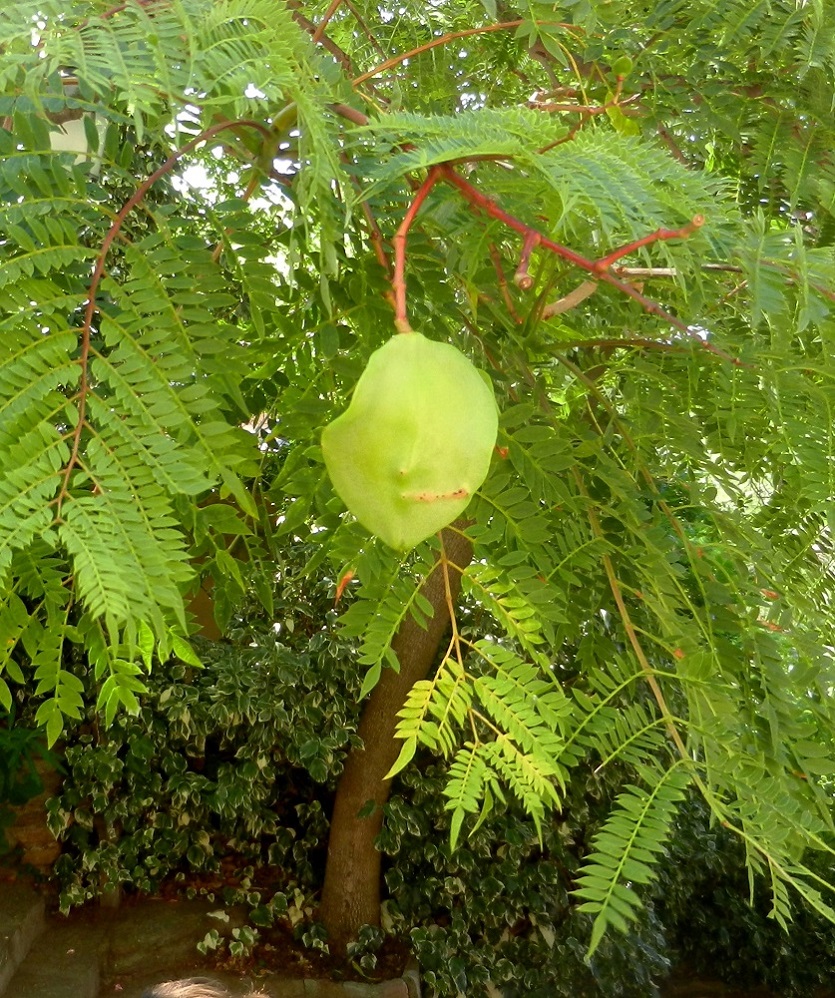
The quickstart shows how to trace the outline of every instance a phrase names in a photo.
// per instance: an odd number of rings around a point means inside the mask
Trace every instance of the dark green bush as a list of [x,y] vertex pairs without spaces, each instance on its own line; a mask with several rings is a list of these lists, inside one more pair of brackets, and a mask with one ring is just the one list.
[[40,793],[43,788],[42,781],[37,771],[36,762],[37,758],[48,759],[53,763],[57,761],[56,757],[47,751],[43,731],[37,728],[28,727],[17,722],[14,712],[0,711],[0,804],[20,805]]
[[[63,793],[50,803],[52,828],[65,842],[57,868],[64,908],[82,902],[118,885],[149,892],[178,877],[228,903],[248,903],[251,921],[229,943],[234,955],[245,955],[261,932],[288,916],[299,939],[312,948],[323,948],[322,930],[313,920],[327,843],[327,821],[333,790],[357,725],[360,682],[350,642],[334,630],[331,595],[323,585],[314,600],[287,594],[275,614],[281,629],[240,626],[233,640],[202,647],[203,670],[176,663],[154,668],[138,716],[120,715],[108,730],[99,729],[94,711],[69,735]],[[426,759],[398,776],[380,839],[388,894],[384,907],[385,932],[407,941],[418,958],[429,996],[651,998],[668,969],[670,954],[700,970],[746,985],[769,983],[782,994],[808,996],[834,963],[835,931],[802,911],[789,938],[768,919],[763,897],[749,908],[747,882],[736,844],[724,831],[707,828],[705,810],[695,800],[684,810],[658,890],[630,935],[609,934],[589,966],[584,960],[591,924],[570,901],[574,878],[594,831],[606,816],[620,773],[577,768],[563,813],[545,825],[541,844],[531,822],[511,800],[501,805],[451,855],[441,767]],[[382,936],[369,928],[351,953],[361,971],[373,971]],[[220,932],[205,947],[224,945]]]
[[327,826],[322,810],[352,738],[357,690],[342,645],[326,627],[297,642],[304,650],[291,650],[270,633],[235,644],[205,645],[203,670],[176,664],[159,667],[148,677],[149,691],[137,716],[120,715],[108,730],[99,730],[93,715],[75,731],[65,751],[67,775],[61,795],[49,802],[51,828],[65,843],[56,868],[64,908],[97,896],[106,885],[128,885],[143,891],[155,891],[163,879],[180,871],[217,871],[223,858],[234,855],[240,865],[267,865],[283,871],[286,884],[312,887],[320,872],[315,866],[326,842]]
[[59,766],[59,758],[47,750],[43,730],[19,723],[13,711],[0,711],[0,854],[7,853],[9,846],[3,830],[14,821],[14,813],[10,808],[21,805],[43,791],[43,783],[36,764],[39,758],[54,767]]
[[[771,902],[765,881],[749,884],[740,840],[720,825],[711,825],[708,809],[700,797],[692,796],[678,814],[676,833],[659,878],[656,905],[675,959],[698,974],[719,979],[742,988],[765,986],[784,998],[809,998],[819,986],[835,984],[835,927],[805,905],[797,904],[788,934],[769,915]],[[819,873],[831,876],[831,868]]]
[[[323,941],[311,914],[324,860],[331,795],[356,723],[358,689],[349,646],[328,628],[300,627],[282,644],[273,632],[242,632],[238,643],[207,645],[202,671],[175,664],[155,669],[138,717],[122,716],[104,733],[90,720],[79,728],[67,748],[64,792],[51,803],[52,826],[65,840],[57,869],[64,907],[90,899],[116,884],[153,892],[165,878],[215,872],[231,861],[238,871],[238,889],[217,892],[222,901],[249,903],[254,930],[266,929],[292,909],[298,937],[319,949]],[[669,967],[670,955],[698,971],[744,987],[767,984],[780,994],[807,998],[818,984],[829,983],[835,958],[835,930],[800,908],[788,937],[768,916],[768,899],[759,887],[752,907],[738,841],[721,828],[709,828],[705,807],[695,798],[684,807],[656,895],[630,936],[608,935],[589,966],[583,961],[591,924],[570,902],[573,879],[592,834],[610,807],[612,786],[590,772],[578,769],[563,815],[546,825],[541,845],[531,822],[512,801],[500,807],[451,855],[441,767],[427,760],[401,773],[388,805],[381,840],[388,893],[384,921],[387,932],[410,941],[428,988],[438,996],[614,996],[650,998]],[[353,953],[356,964],[370,971],[382,938],[370,931]],[[244,953],[254,936],[232,941]]]

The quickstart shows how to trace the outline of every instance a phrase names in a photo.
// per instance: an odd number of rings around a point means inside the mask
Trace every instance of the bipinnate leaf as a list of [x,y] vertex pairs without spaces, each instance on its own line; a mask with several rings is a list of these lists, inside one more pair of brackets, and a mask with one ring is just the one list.
[[595,915],[587,957],[594,954],[607,928],[611,926],[624,933],[635,920],[642,901],[632,889],[633,883],[648,884],[654,877],[658,854],[663,850],[678,803],[690,778],[681,763],[676,763],[667,771],[659,775],[656,782],[647,789],[632,784],[618,797],[613,811],[601,830],[592,840],[592,851],[582,867],[578,882],[581,886],[573,893],[584,900],[578,909]]

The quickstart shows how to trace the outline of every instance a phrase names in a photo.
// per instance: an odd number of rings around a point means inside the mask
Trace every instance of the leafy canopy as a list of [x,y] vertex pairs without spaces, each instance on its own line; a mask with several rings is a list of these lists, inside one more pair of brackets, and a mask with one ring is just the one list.
[[585,866],[578,892],[596,918],[593,949],[607,925],[628,926],[686,786],[696,784],[715,815],[744,841],[749,868],[770,878],[776,918],[789,918],[788,883],[830,917],[828,887],[802,858],[808,848],[832,853],[833,621],[835,174],[835,7],[820,1],[687,0],[531,3],[405,0],[387,9],[361,0],[127,0],[20,0],[0,18],[0,703],[8,709],[16,685],[34,688],[51,741],[81,708],[82,684],[64,664],[70,645],[90,658],[104,716],[137,709],[145,671],[174,654],[190,661],[188,604],[202,573],[214,576],[220,617],[250,583],[269,606],[269,549],[295,537],[317,541],[307,572],[341,583],[344,633],[356,639],[366,693],[396,660],[390,643],[406,616],[426,617],[420,585],[443,552],[433,539],[402,559],[348,518],[322,470],[320,429],[343,409],[369,355],[401,327],[456,345],[492,378],[503,415],[491,472],[459,524],[475,545],[455,629],[435,674],[414,688],[401,714],[402,767],[421,744],[449,759],[448,803],[455,840],[511,791],[540,825],[559,804],[572,766],[622,767],[625,787]]

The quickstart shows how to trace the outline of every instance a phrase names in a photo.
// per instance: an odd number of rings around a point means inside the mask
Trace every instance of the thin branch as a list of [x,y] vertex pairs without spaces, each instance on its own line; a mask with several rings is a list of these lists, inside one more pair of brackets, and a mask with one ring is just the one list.
[[107,19],[114,16],[132,6],[138,6],[144,8],[152,6],[153,4],[163,2],[163,0],[128,0],[130,1],[113,7],[97,16],[98,19]]
[[620,99],[624,77],[618,77],[615,92],[611,98],[602,105],[544,102],[538,101],[534,98],[527,106],[547,112],[579,113],[581,117],[565,136],[545,145],[536,151],[541,155],[560,145],[573,140],[578,133],[593,116],[604,114],[614,107],[622,108],[627,105],[641,99],[641,94],[634,94],[622,101]]
[[[443,164],[433,169],[440,172],[444,179],[461,190],[468,202],[526,237],[534,230],[526,223],[509,214],[453,170],[449,164]],[[562,258],[583,269],[594,272],[594,263],[574,251],[540,235],[539,240],[540,244]]]
[[587,116],[595,116],[607,113],[612,107],[623,107],[631,104],[641,99],[642,94],[634,94],[622,101],[618,100],[616,95],[602,105],[588,105],[569,103],[542,102],[531,99],[526,106],[532,109],[550,113],[577,113]]
[[626,348],[654,349],[672,353],[689,353],[688,348],[680,342],[672,342],[641,337],[613,337],[609,338],[596,338],[562,341],[553,345],[561,351],[569,349],[597,349],[606,350]]
[[57,513],[59,517],[63,500],[68,494],[69,480],[72,472],[78,463],[82,432],[86,422],[86,403],[89,392],[88,368],[93,317],[97,309],[96,294],[104,274],[105,263],[109,250],[119,234],[126,218],[158,180],[169,172],[179,159],[199,145],[224,130],[236,127],[252,127],[268,137],[271,130],[259,122],[240,120],[233,122],[224,122],[211,126],[171,154],[162,165],[144,180],[119,211],[104,238],[97,258],[88,292],[83,323],[80,328],[81,344],[78,362],[82,372],[78,396],[78,414],[70,457],[64,470],[61,488],[56,499]]
[[[560,244],[539,234],[539,245],[620,291],[640,304],[648,313],[658,316],[699,343],[702,348],[737,366],[742,362],[703,339],[688,325],[665,310],[661,305],[645,296],[628,283],[621,280],[601,265],[602,261],[593,261]],[[469,203],[526,237],[535,231],[528,224],[506,212],[462,177],[448,163],[433,167],[433,175],[437,173],[463,193]],[[631,249],[663,237],[655,233],[622,249],[627,252]],[[669,230],[658,230],[662,233]]]
[[[359,178],[351,177],[352,183],[360,197],[359,203],[367,224],[369,232],[369,236],[374,253],[389,282],[393,284],[394,278],[392,264],[386,249],[382,232],[370,205],[367,199],[361,197],[362,191]],[[384,294],[385,298],[396,312],[397,306],[393,288],[388,288]],[[347,156],[344,152],[339,156],[347,165]]]
[[443,574],[446,604],[448,609],[451,628],[452,632],[450,646],[455,648],[456,657],[462,673],[465,671],[461,651],[461,645],[455,612],[455,602],[452,595],[449,573],[450,562],[446,554],[442,531],[438,531],[438,536],[441,546],[440,563]]
[[362,126],[369,124],[370,120],[363,112],[348,105],[339,103],[341,104],[333,104],[329,105],[329,109],[339,116],[351,121],[355,124]]
[[[379,226],[367,201],[362,200],[361,207],[368,226],[371,242],[378,261],[389,279],[393,280],[392,266],[385,249],[384,240]],[[395,300],[393,294],[389,299],[393,306],[395,306]]]
[[584,281],[559,300],[546,305],[542,310],[540,319],[548,319],[556,315],[561,314],[575,307],[592,295],[598,288],[598,281]]
[[618,276],[623,277],[638,277],[642,278],[661,277],[668,277],[675,278],[678,274],[676,267],[642,267],[620,266],[613,268],[613,272]]
[[681,163],[689,167],[690,163],[685,155],[668,130],[663,124],[658,124],[657,133],[665,144],[672,155]]
[[[471,36],[516,28],[527,22],[521,19],[463,30],[446,34],[399,55],[392,57],[365,73],[355,78],[351,83],[356,86],[415,56],[439,46],[447,44],[452,41]],[[535,22],[543,25],[558,26],[568,31],[577,30],[574,26],[561,22]]]
[[386,57],[386,52],[369,28],[354,4],[351,0],[343,0],[344,5],[349,9],[363,32],[370,43],[380,54],[384,60]]
[[678,229],[659,229],[652,233],[631,242],[613,251],[595,262],[595,269],[600,271],[607,270],[613,263],[640,248],[656,242],[674,239],[684,239],[688,237],[704,225],[705,219],[704,215],[697,214],[692,219],[690,223]]
[[537,150],[537,155],[543,155],[552,149],[564,144],[572,141],[581,130],[587,119],[581,117],[569,130],[564,136],[549,143]]
[[533,279],[529,272],[529,264],[531,255],[533,251],[541,242],[541,235],[533,229],[526,234],[517,268],[514,274],[514,282],[519,289],[527,292],[533,285]]
[[405,273],[406,239],[412,223],[424,201],[441,176],[441,167],[433,167],[418,190],[401,224],[392,240],[395,252],[394,275],[392,283],[395,299],[395,324],[400,332],[412,332],[406,313],[406,294]]
[[312,36],[313,43],[317,43],[321,41],[328,23],[331,19],[343,0],[331,0],[331,3],[322,20],[316,28]]
[[[644,677],[656,701],[667,731],[682,759],[686,762],[692,764],[692,759],[674,722],[675,716],[668,706],[661,687],[641,645],[624,599],[615,573],[610,555],[604,552],[601,557],[609,584],[627,637],[640,666]],[[575,481],[580,492],[589,502],[588,515],[593,534],[605,543],[605,538],[596,510],[592,505],[579,471],[576,466],[572,470]]]
[[488,246],[488,250],[498,279],[500,292],[501,293],[508,312],[517,324],[522,322],[516,311],[510,294],[508,284],[503,269],[499,252],[494,243],[490,242]]
[[703,263],[700,269],[707,271],[720,271],[738,273],[742,273],[743,269],[741,266],[724,263]]
[[[644,652],[622,595],[614,570],[611,558],[608,554],[603,554],[602,559],[608,580],[627,636],[658,706],[667,730],[683,760],[689,763],[693,762],[674,722],[674,716],[667,705],[663,692]],[[596,520],[595,510],[590,510],[588,515]]]
[[[326,36],[322,35],[317,40],[342,66],[348,76],[353,76],[354,71],[351,60],[347,53]],[[293,19],[312,37],[316,35],[318,29],[316,25],[307,18],[302,11],[303,7],[302,0],[285,0],[286,6],[291,10]]]
[[[390,281],[394,281],[392,266],[386,251],[382,233],[370,206],[365,198],[360,198],[361,208],[369,228],[369,233],[373,249],[377,259]],[[329,106],[331,111],[359,126],[367,125],[370,120],[363,112],[344,104],[333,104]],[[393,308],[397,310],[395,295],[390,291],[386,296]],[[354,184],[358,189],[360,185],[358,178],[354,178]]]

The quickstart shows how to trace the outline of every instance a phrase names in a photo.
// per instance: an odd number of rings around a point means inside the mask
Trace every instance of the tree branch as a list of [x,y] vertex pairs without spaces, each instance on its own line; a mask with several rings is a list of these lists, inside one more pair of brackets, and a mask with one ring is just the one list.
[[358,730],[363,746],[351,751],[339,781],[331,821],[326,872],[319,915],[328,932],[330,951],[344,953],[346,945],[363,924],[380,925],[380,903],[381,855],[374,842],[383,822],[383,807],[390,793],[391,780],[385,777],[397,759],[402,744],[396,736],[398,713],[415,683],[428,677],[451,621],[450,608],[454,606],[460,591],[462,574],[472,559],[473,547],[457,522],[441,532],[442,547],[434,567],[419,589],[432,608],[433,614],[423,627],[407,612],[391,645],[400,665],[399,671],[386,667],[365,705]]
[[[540,246],[593,275],[595,279],[608,284],[639,303],[644,310],[663,319],[692,339],[696,340],[702,348],[739,367],[741,362],[704,339],[688,325],[664,309],[661,305],[645,296],[629,284],[619,279],[606,268],[605,259],[593,261],[538,233]],[[445,180],[459,189],[470,204],[528,238],[535,230],[526,223],[506,212],[457,173],[448,162],[432,168]],[[664,237],[658,234],[673,230],[660,230],[615,252],[622,255],[640,245],[644,245]]]
[[169,156],[163,164],[142,182],[120,210],[104,238],[97,258],[88,292],[84,317],[80,330],[81,342],[78,362],[82,372],[77,400],[78,404],[78,417],[73,435],[71,454],[63,473],[62,485],[54,501],[60,518],[63,500],[69,493],[69,482],[73,469],[77,466],[83,428],[86,424],[86,402],[89,391],[88,367],[93,318],[97,310],[96,294],[104,274],[105,262],[111,246],[119,234],[126,218],[158,180],[169,172],[179,159],[197,146],[222,131],[237,127],[251,127],[268,137],[271,133],[269,128],[258,122],[245,120],[224,122],[209,127]]
[[607,270],[613,263],[640,248],[659,241],[674,239],[683,239],[688,237],[705,224],[705,219],[703,215],[695,215],[689,224],[677,229],[659,229],[652,233],[631,242],[613,251],[595,262],[595,269],[600,271]]
[[371,45],[380,53],[381,56],[385,61],[386,55],[385,51],[364,20],[352,0],[343,0],[344,5],[349,9]]
[[332,55],[343,67],[347,75],[354,76],[354,71],[350,57],[337,45],[325,35],[315,38],[318,30],[317,26],[304,15],[302,0],[285,0],[286,6],[291,10],[293,18],[297,23]]
[[433,167],[417,192],[393,239],[395,258],[392,284],[395,300],[395,324],[400,332],[412,332],[407,318],[405,273],[406,243],[408,232],[421,206],[431,190],[440,178],[441,167]]
[[325,29],[336,11],[344,0],[331,0],[329,7],[318,26],[313,33],[312,40],[316,43],[320,42],[323,37]]
[[[369,79],[382,73],[423,52],[459,39],[476,35],[516,28],[527,22],[520,19],[490,25],[463,30],[446,34],[406,52],[388,59],[379,65],[355,78],[352,82],[354,86],[358,86]],[[558,26],[568,31],[577,30],[574,26],[561,22],[535,22],[542,25]]]

